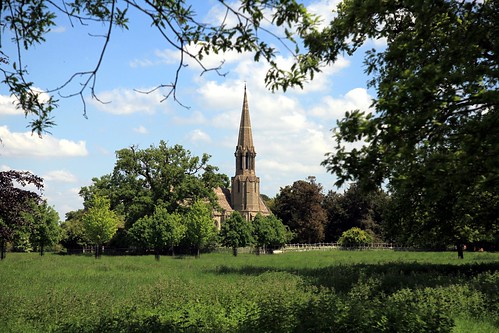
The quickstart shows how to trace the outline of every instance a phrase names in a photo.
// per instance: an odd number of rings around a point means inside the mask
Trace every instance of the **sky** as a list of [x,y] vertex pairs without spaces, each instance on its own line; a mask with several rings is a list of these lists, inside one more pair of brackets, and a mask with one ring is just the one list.
[[[0,85],[0,170],[27,170],[43,178],[45,186],[43,195],[58,212],[62,221],[67,212],[83,208],[82,200],[78,193],[81,187],[91,185],[92,178],[111,173],[116,162],[115,151],[135,145],[144,149],[163,140],[170,145],[179,144],[196,156],[206,153],[211,154],[210,164],[218,166],[220,172],[232,177],[235,172],[234,155],[242,106],[244,89],[246,84],[256,153],[256,173],[260,178],[261,193],[273,197],[284,187],[313,175],[325,190],[341,190],[334,187],[335,178],[320,164],[334,148],[331,130],[347,111],[358,109],[368,110],[375,93],[366,88],[367,79],[362,62],[364,53],[360,52],[351,57],[340,57],[336,63],[327,67],[302,89],[272,92],[265,87],[264,79],[268,66],[265,62],[255,63],[252,54],[240,54],[233,52],[205,57],[206,64],[215,66],[224,60],[222,77],[213,72],[201,74],[200,68],[191,62],[182,70],[176,96],[187,108],[171,99],[164,101],[160,90],[147,94],[137,93],[173,81],[179,55],[150,26],[145,17],[131,11],[129,30],[114,29],[97,77],[95,93],[103,103],[91,98],[88,90],[85,95],[87,117],[83,117],[83,106],[80,98],[59,98],[58,108],[53,115],[57,125],[40,138],[27,127],[29,120],[14,106],[5,86]],[[103,38],[89,36],[102,34],[106,27],[102,25],[84,27],[61,16],[43,43],[23,54],[23,63],[29,66],[30,79],[41,89],[52,89],[64,83],[73,73],[93,69],[97,63],[103,43]],[[309,11],[320,14],[327,23],[333,16],[333,11],[338,1],[306,1]],[[218,1],[202,1],[203,7],[197,8],[199,17],[206,22],[217,22],[221,13]],[[278,60],[281,64],[289,63],[291,55],[282,50]],[[10,55],[13,46],[3,37],[2,51]],[[384,41],[368,41],[365,48],[382,47]],[[64,90],[68,94],[77,90],[79,82]]]

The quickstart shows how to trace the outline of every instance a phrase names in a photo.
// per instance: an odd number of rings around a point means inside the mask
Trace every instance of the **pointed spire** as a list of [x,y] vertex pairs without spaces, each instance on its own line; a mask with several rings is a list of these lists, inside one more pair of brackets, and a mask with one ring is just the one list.
[[244,93],[243,106],[241,116],[239,132],[238,143],[237,145],[240,146],[244,150],[254,151],[253,141],[252,134],[248,103],[247,98],[246,85],[245,83],[244,89]]

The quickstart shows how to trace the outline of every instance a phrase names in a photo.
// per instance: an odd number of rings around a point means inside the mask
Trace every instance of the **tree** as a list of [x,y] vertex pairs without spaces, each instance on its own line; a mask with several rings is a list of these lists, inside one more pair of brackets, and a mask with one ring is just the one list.
[[252,222],[252,234],[257,250],[257,254],[260,254],[260,249],[263,249],[264,253],[269,249],[277,248],[282,246],[288,242],[293,236],[289,229],[284,225],[280,219],[273,215],[265,216],[257,214]]
[[295,236],[294,240],[298,242],[304,242],[308,243],[321,242],[324,238],[324,229],[327,219],[326,214],[322,206],[322,202],[324,198],[321,185],[315,182],[314,177],[309,177],[308,181],[301,180],[294,182],[292,186],[287,186],[281,189],[275,198],[274,211],[275,215],[282,220],[284,224],[288,226]]
[[30,207],[29,203],[33,201],[38,203],[41,199],[38,193],[23,188],[30,184],[40,191],[43,189],[43,179],[26,171],[19,171],[11,170],[0,172],[0,260],[5,259],[6,247],[6,243],[12,241],[16,233],[29,225],[29,221],[26,221],[24,213],[29,211]]
[[[277,1],[271,0],[257,1],[243,0],[235,6],[221,0],[217,2],[226,9],[221,22],[215,23],[204,21],[196,12],[196,3],[188,3],[184,0],[141,2],[127,0],[121,1],[81,1],[77,0],[61,2],[45,0],[30,0],[22,1],[6,0],[1,4],[0,21],[2,28],[2,43],[14,43],[10,49],[14,50],[11,55],[0,50],[1,71],[3,75],[3,83],[17,100],[17,107],[36,118],[30,123],[32,130],[40,134],[55,124],[51,112],[58,106],[56,97],[79,97],[82,101],[84,115],[86,116],[86,94],[99,101],[95,89],[97,74],[106,61],[106,51],[112,40],[112,33],[116,27],[126,31],[131,18],[140,20],[140,15],[146,18],[145,28],[153,27],[163,37],[163,42],[179,52],[178,65],[170,83],[159,82],[156,88],[145,93],[157,90],[163,91],[165,99],[171,96],[176,100],[176,91],[181,71],[186,65],[187,59],[191,59],[199,66],[201,73],[213,70],[223,76],[221,65],[210,67],[202,61],[207,54],[231,51],[254,53],[255,62],[264,59],[272,66],[267,75],[267,84],[271,86],[280,84],[285,88],[291,85],[299,84],[304,79],[295,67],[290,76],[277,67],[276,57],[279,53],[273,44],[265,41],[261,36],[269,36],[291,53],[297,55],[299,44],[292,35],[308,31],[318,21],[308,14],[304,6],[293,0]],[[45,100],[40,97],[40,91],[34,88],[37,84],[29,79],[29,65],[24,62],[23,55],[45,41],[45,37],[56,24],[58,16],[70,19],[72,28],[88,29],[90,36],[102,38],[102,47],[97,57],[95,67],[68,75],[68,80],[59,86],[42,92],[51,96]],[[265,27],[268,21],[281,28],[279,34]],[[102,32],[95,35],[95,30]],[[72,91],[73,86],[79,87]]]
[[[323,165],[338,177],[338,186],[349,180],[357,180],[364,189],[386,184],[393,197],[391,209],[397,213],[399,239],[420,243],[423,234],[428,241],[461,246],[479,235],[494,233],[497,241],[499,182],[499,133],[497,129],[499,122],[499,89],[498,39],[499,3],[495,1],[413,1],[407,0],[392,2],[350,0],[342,3],[330,25],[322,31],[317,31],[304,38],[310,56],[327,63],[334,62],[340,53],[355,53],[369,39],[385,38],[387,42],[387,48],[367,50],[365,60],[366,72],[372,77],[368,84],[377,90],[377,98],[373,101],[374,113],[363,110],[350,111],[339,123],[334,135],[337,145],[335,151],[329,154]],[[476,198],[492,198],[481,205]]]
[[196,200],[189,208],[185,216],[187,230],[185,239],[189,246],[190,246],[194,249],[196,257],[199,258],[200,254],[200,250],[204,248],[216,239],[216,230],[214,221],[211,215],[211,211],[209,206],[201,201]]
[[65,248],[69,249],[80,248],[86,246],[88,241],[86,238],[83,220],[83,216],[86,210],[80,209],[79,210],[67,212],[65,221],[61,225],[61,243]]
[[187,228],[182,222],[182,216],[178,213],[168,213],[168,210],[164,207],[160,205],[156,207],[153,215],[144,217],[140,219],[130,228],[128,232],[140,246],[149,247],[154,248],[156,260],[159,260],[162,249],[168,246],[173,250],[176,245],[184,238]]
[[158,148],[152,145],[145,149],[139,149],[134,146],[116,151],[117,160],[112,174],[93,179],[93,185],[81,189],[80,193],[84,199],[84,204],[90,200],[94,194],[105,195],[111,200],[111,209],[125,216],[126,228],[130,228],[138,219],[147,216],[152,216],[156,207],[160,204],[170,213],[177,212],[182,213],[197,200],[206,200],[214,209],[218,205],[214,187],[227,185],[228,180],[227,176],[217,173],[218,168],[207,163],[210,157],[207,153],[200,157],[192,156],[190,151],[179,145],[169,146],[161,140]]
[[96,246],[95,253],[96,258],[100,258],[100,250],[101,246],[110,240],[116,232],[120,223],[122,223],[120,216],[110,210],[110,204],[109,199],[96,195],[92,200],[91,205],[85,213],[82,218],[86,236],[86,238]]
[[33,207],[28,214],[26,218],[33,227],[32,228],[30,236],[30,243],[36,246],[41,256],[43,256],[46,247],[56,244],[59,242],[61,234],[61,228],[59,224],[60,219],[59,215],[55,209],[47,204],[46,200],[39,204],[32,202]]
[[370,235],[366,232],[356,227],[354,227],[344,232],[343,232],[338,242],[341,246],[348,247],[357,247],[371,243],[372,239]]
[[222,245],[228,248],[232,248],[233,254],[235,256],[237,256],[239,247],[245,247],[250,245],[253,243],[252,232],[252,227],[251,223],[245,220],[239,212],[234,211],[229,218],[225,220],[221,227],[219,235],[220,241]]
[[344,193],[337,193],[330,190],[323,201],[323,206],[327,213],[328,219],[326,230],[326,239],[329,241],[337,241],[344,231],[357,227],[367,232],[375,239],[381,239],[383,236],[383,214],[388,203],[388,195],[380,189],[371,191],[364,191],[361,187],[356,184],[352,184]]

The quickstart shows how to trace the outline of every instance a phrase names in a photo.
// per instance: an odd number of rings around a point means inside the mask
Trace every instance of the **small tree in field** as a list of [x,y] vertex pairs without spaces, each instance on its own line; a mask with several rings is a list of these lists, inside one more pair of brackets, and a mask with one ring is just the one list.
[[338,242],[341,246],[350,247],[356,247],[368,244],[372,242],[372,237],[365,231],[359,228],[355,227],[342,233],[342,234]]
[[30,223],[33,226],[30,235],[30,241],[32,245],[36,246],[36,247],[42,257],[46,247],[56,244],[60,239],[62,230],[59,224],[59,215],[55,209],[47,204],[47,201],[43,201],[41,204],[33,203],[33,207],[27,215],[26,218]]
[[161,250],[167,246],[173,249],[182,239],[186,235],[187,227],[182,222],[182,216],[178,213],[168,213],[166,207],[159,205],[155,210],[153,215],[144,217],[135,222],[128,232],[137,243],[142,246],[155,248],[155,259],[159,261]]
[[195,249],[196,258],[199,258],[200,254],[200,250],[216,238],[216,231],[213,219],[212,220],[211,211],[207,205],[197,199],[189,209],[186,215],[186,227],[187,225],[186,237],[187,243]]
[[253,240],[252,235],[252,227],[250,222],[244,220],[244,219],[239,212],[235,211],[231,215],[223,224],[221,228],[219,236],[220,236],[221,244],[226,247],[232,248],[234,256],[237,256],[238,252],[237,253],[238,247],[244,247],[252,244]]
[[252,235],[257,249],[256,253],[260,255],[260,250],[263,249],[264,253],[269,249],[276,248],[284,245],[292,238],[292,234],[287,227],[282,222],[280,219],[273,215],[269,216],[265,216],[258,214],[252,222]]
[[82,218],[87,239],[91,242],[96,245],[95,255],[96,259],[100,257],[100,249],[102,245],[110,240],[116,232],[120,223],[122,223],[121,218],[114,212],[110,210],[110,201],[105,197],[95,195],[92,200],[90,207],[85,213]]

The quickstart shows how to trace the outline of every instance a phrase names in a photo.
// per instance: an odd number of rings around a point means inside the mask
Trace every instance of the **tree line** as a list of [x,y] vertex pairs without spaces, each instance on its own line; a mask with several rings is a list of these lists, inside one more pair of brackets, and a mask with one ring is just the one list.
[[80,194],[84,200],[84,208],[66,213],[66,220],[60,224],[57,212],[41,199],[41,194],[18,187],[33,184],[43,188],[43,179],[26,172],[9,171],[0,173],[0,184],[2,188],[0,206],[0,236],[3,260],[7,242],[16,250],[22,251],[39,250],[42,255],[46,246],[59,244],[69,249],[93,245],[98,258],[103,245],[130,249],[135,253],[153,252],[158,259],[161,254],[173,254],[176,249],[199,256],[201,251],[220,244],[233,249],[233,253],[237,256],[237,248],[253,245],[258,248],[258,253],[281,246],[290,240],[291,233],[276,216],[256,216],[252,223],[247,223],[237,211],[226,218],[219,232],[214,223],[213,212],[221,209],[216,199],[215,188],[228,185],[228,177],[217,172],[218,168],[209,164],[209,155],[192,156],[190,152],[179,145],[169,146],[162,140],[159,145],[143,149],[134,146],[116,151],[117,160],[112,173],[93,179],[93,184],[81,189]]
[[[398,213],[399,202],[397,196],[378,188],[368,190],[354,182],[342,193],[331,191],[324,193],[323,188],[312,176],[281,188],[275,198],[263,197],[273,214],[269,216],[258,215],[248,224],[237,211],[224,220],[219,231],[215,226],[213,213],[222,209],[216,200],[215,187],[228,187],[228,176],[218,173],[218,168],[209,164],[210,155],[194,156],[180,145],[169,146],[162,140],[159,145],[141,149],[134,146],[116,151],[115,167],[111,173],[95,178],[90,186],[81,187],[80,194],[84,200],[82,209],[66,213],[66,220],[60,224],[58,214],[40,194],[22,187],[30,184],[42,191],[43,179],[28,172],[10,171],[0,172],[0,235],[1,255],[4,259],[7,244],[17,251],[39,251],[42,255],[47,247],[55,245],[69,249],[94,246],[96,258],[104,245],[137,253],[154,253],[158,260],[161,254],[190,253],[199,256],[202,251],[221,245],[232,249],[235,256],[239,247],[256,246],[257,253],[271,251],[289,242],[298,243],[337,242],[346,246],[378,242],[395,242],[399,245],[443,249],[457,244],[452,240],[461,235],[444,228],[432,237],[422,238],[419,232],[433,232],[433,226],[426,226],[416,219],[405,227],[399,223],[408,212]],[[469,235],[465,243],[475,242],[481,246],[488,245],[492,248],[498,244],[497,234],[486,232],[479,223],[473,229],[468,227]]]

